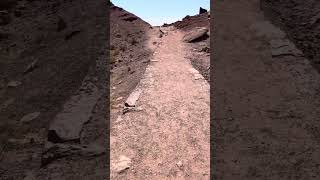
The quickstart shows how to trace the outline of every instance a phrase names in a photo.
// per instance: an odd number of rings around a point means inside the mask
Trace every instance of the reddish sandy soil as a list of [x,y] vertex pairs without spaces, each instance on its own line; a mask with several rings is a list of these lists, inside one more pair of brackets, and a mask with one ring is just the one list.
[[[193,68],[189,60],[185,58],[187,51],[186,45],[182,40],[184,33],[172,27],[162,28],[166,35],[160,39],[159,47],[155,51],[152,60],[135,92],[141,91],[140,97],[137,102],[136,108],[141,110],[126,113],[126,114],[113,118],[117,121],[112,122],[111,137],[111,173],[112,179],[209,179],[210,146],[209,142],[210,122],[209,116],[210,112],[209,105],[209,85],[205,79]],[[131,160],[126,162],[128,167],[120,172],[123,163],[121,155]],[[151,42],[149,44],[153,46]]]

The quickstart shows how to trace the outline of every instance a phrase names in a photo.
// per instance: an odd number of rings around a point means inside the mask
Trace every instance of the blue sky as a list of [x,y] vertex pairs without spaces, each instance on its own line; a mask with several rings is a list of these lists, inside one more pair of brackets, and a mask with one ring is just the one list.
[[111,0],[115,5],[121,7],[130,12],[138,16],[149,23],[154,26],[161,25],[164,23],[171,23],[181,19],[187,15],[193,15],[198,14],[200,6],[208,10],[210,9],[210,0],[161,0],[163,1],[157,0]]

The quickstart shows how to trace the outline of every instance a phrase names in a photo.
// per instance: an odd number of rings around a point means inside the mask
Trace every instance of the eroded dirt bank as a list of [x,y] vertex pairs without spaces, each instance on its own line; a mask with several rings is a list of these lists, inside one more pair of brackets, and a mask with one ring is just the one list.
[[[83,178],[92,179],[102,179],[106,177],[107,160],[105,151],[98,148],[88,149],[84,146],[95,144],[101,147],[106,147],[106,104],[105,99],[107,95],[105,84],[106,75],[107,45],[106,17],[107,7],[107,1],[25,1],[9,1],[0,2],[1,15],[0,20],[0,110],[0,179],[79,179]],[[49,135],[48,130],[63,110],[66,115],[61,120],[70,126],[74,122],[67,120],[80,118],[88,124],[77,124],[81,127],[76,129],[75,136],[71,143]],[[13,2],[8,8],[2,6],[9,2]],[[86,115],[75,110],[82,110],[86,109]],[[81,104],[90,104],[88,108],[81,106]],[[88,97],[93,98],[83,103]],[[69,106],[64,106],[65,102]]]
[[[213,99],[212,104],[213,110],[212,129],[213,159],[212,176],[217,179],[319,179],[319,165],[320,161],[319,154],[319,120],[320,114],[319,107],[320,101],[319,97],[320,77],[317,71],[289,39],[287,34],[272,24],[260,9],[260,1],[256,0],[244,1],[216,1],[213,7],[214,27],[213,38],[214,50],[212,67],[214,67],[211,79],[213,83]],[[300,38],[307,33],[294,30]],[[292,1],[285,1],[289,7]]]

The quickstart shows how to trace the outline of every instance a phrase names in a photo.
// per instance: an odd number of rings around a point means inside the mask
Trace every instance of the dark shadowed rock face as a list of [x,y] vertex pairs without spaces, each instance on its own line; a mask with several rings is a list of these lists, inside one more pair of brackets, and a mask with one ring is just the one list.
[[200,14],[207,13],[207,10],[201,7],[200,6],[199,13]]
[[6,10],[11,8],[16,5],[17,1],[18,0],[1,0],[0,3],[0,10]]
[[[58,114],[63,110],[63,106],[70,98],[77,95],[81,96],[85,94],[95,94],[97,87],[100,92],[105,92],[105,64],[109,61],[107,47],[108,33],[106,29],[106,21],[107,1],[103,0],[91,1],[81,1],[77,0],[69,1],[60,0],[56,1],[38,0],[0,0],[0,88],[1,92],[0,99],[0,133],[1,159],[0,172],[0,179],[50,179],[52,171],[48,168],[41,168],[42,153],[46,150],[42,145],[49,139],[55,142],[59,142],[59,132],[55,135],[48,128]],[[77,177],[84,177],[84,179],[106,179],[107,174],[103,173],[108,167],[104,156],[94,157],[83,158],[91,149],[83,147],[94,142],[102,146],[107,135],[106,131],[108,127],[104,113],[106,113],[105,102],[96,100],[94,107],[86,115],[86,120],[81,129],[81,138],[76,138],[78,142],[73,141],[63,142],[63,146],[54,145],[49,158],[63,157],[77,155],[77,159],[61,159],[57,161],[50,161],[57,170],[57,179],[80,179]],[[89,85],[94,84],[96,88],[84,88],[80,85],[85,77],[89,77],[85,80]],[[82,110],[75,113],[79,115],[86,112]],[[80,103],[84,105],[92,105],[91,100],[90,103]],[[75,124],[69,122],[74,130]],[[31,171],[33,175],[25,175]],[[76,118],[77,123],[82,121]],[[106,93],[104,97],[109,98]],[[82,97],[93,97],[86,95]]]
[[[301,1],[297,0],[285,0],[279,1],[261,0],[261,7],[267,17],[271,19],[275,24],[279,25],[287,32],[289,37],[296,45],[313,63],[318,64],[320,63],[320,25],[320,1],[316,0]],[[317,67],[318,71],[320,71],[320,67]]]

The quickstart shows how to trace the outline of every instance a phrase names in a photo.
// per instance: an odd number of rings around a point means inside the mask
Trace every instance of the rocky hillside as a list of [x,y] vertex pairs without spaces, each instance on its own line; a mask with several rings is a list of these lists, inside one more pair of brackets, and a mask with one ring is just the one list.
[[209,29],[210,27],[210,11],[205,10],[200,7],[199,14],[192,16],[188,15],[181,20],[176,22],[172,24],[179,29],[186,31],[191,30],[194,28],[199,27],[205,27]]
[[[105,88],[107,48],[106,14],[107,10],[106,1],[83,1],[79,0],[69,1],[60,0],[54,1],[5,0],[0,2],[0,120],[0,179],[56,179],[102,178],[106,175],[104,171],[107,167],[106,158],[102,151],[97,157],[92,157],[96,153],[90,154],[84,146],[94,142],[102,146],[106,143],[106,127],[105,116],[105,100],[97,100],[105,95]],[[79,102],[70,103],[70,97],[88,97],[92,89],[100,92],[99,96],[95,95],[96,102],[90,102],[89,116],[82,117],[87,124],[77,123],[78,128],[72,145],[61,139],[54,141],[48,130],[61,112],[68,108],[64,106],[65,102],[75,109],[79,108]],[[80,118],[72,110],[68,119]],[[92,107],[95,113],[90,112]],[[62,119],[66,122],[71,123],[66,119]]]
[[111,116],[111,123],[116,114],[122,113],[123,104],[125,100],[136,86],[139,82],[150,60],[150,58],[153,52],[148,45],[151,35],[156,29],[135,15],[119,7],[112,5],[110,11],[110,47],[111,85],[110,83],[111,91],[111,103],[112,109]]
[[170,24],[172,25],[178,29],[183,31],[188,35],[197,35],[198,28],[199,29],[204,29],[203,33],[200,32],[199,37],[192,42],[187,44],[191,52],[188,56],[191,61],[192,65],[205,77],[207,81],[210,81],[210,11],[208,11],[200,7],[199,14],[192,16],[187,16],[180,21],[174,22],[176,23]]

